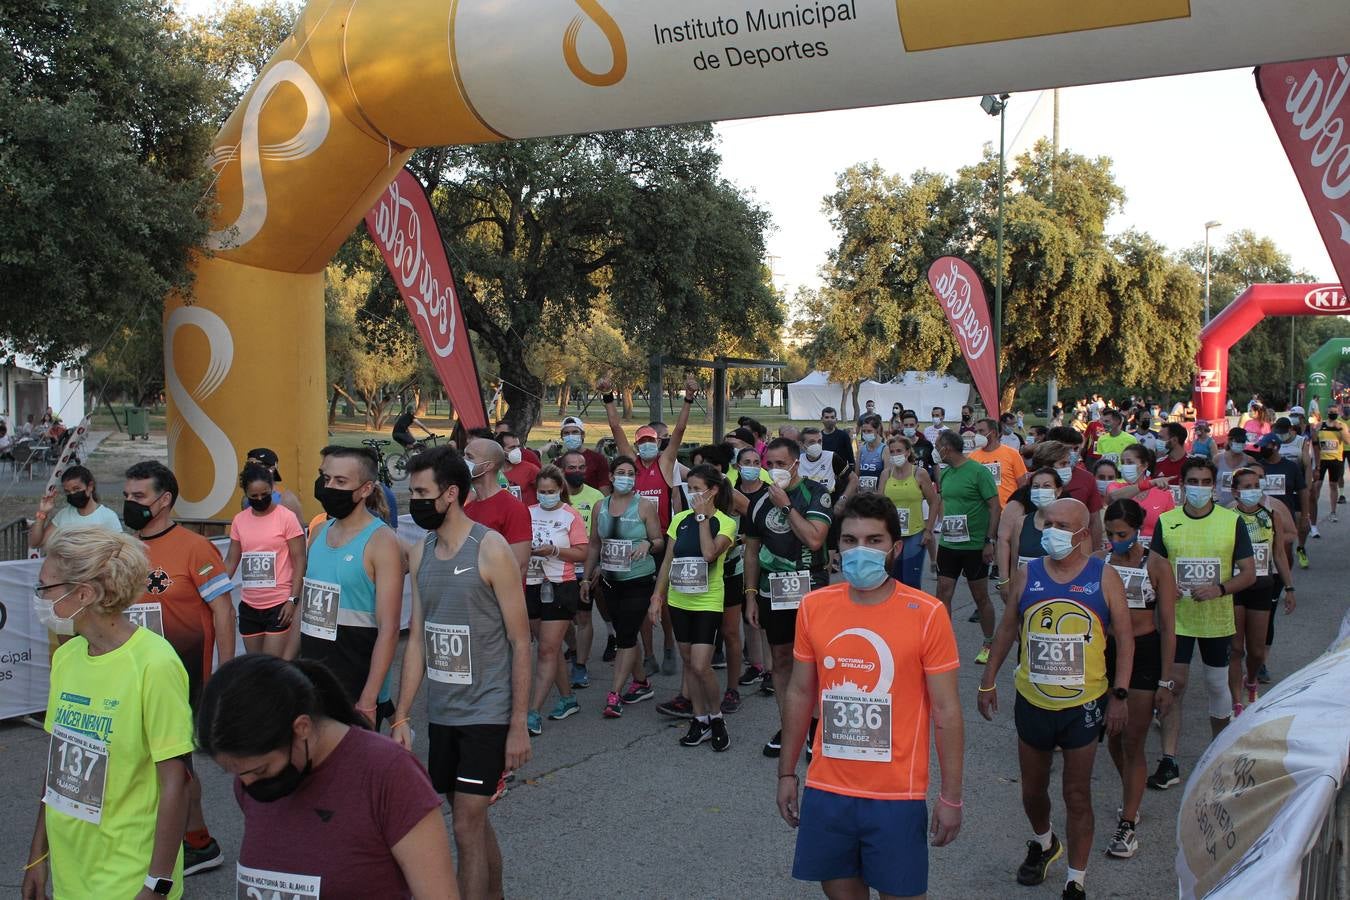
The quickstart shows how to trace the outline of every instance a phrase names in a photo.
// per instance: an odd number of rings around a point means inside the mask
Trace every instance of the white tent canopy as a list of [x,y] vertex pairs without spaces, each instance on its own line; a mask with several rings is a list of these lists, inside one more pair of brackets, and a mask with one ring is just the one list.
[[[921,419],[926,419],[933,406],[942,406],[951,416],[959,413],[959,408],[969,400],[971,386],[953,377],[930,372],[909,371],[888,382],[865,381],[860,388],[858,402],[864,405],[868,399],[875,401],[877,413],[888,419],[893,405],[898,402],[903,408],[916,410]],[[852,391],[848,391],[845,399],[846,386],[830,380],[828,373],[813,371],[801,380],[788,386],[788,416],[795,421],[817,419],[823,406],[831,406],[839,410],[841,420],[857,419],[858,411],[853,409]]]

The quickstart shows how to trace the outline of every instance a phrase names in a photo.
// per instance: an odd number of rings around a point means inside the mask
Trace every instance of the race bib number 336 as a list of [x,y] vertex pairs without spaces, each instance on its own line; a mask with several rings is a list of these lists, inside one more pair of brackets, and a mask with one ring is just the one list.
[[892,758],[891,737],[891,697],[884,694],[871,694],[845,690],[825,690],[821,696],[822,751],[826,757],[873,762],[890,762]]

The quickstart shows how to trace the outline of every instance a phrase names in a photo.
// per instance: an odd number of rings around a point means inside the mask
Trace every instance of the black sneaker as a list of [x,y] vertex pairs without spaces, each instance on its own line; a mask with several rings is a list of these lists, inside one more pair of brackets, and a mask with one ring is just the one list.
[[741,699],[738,691],[734,688],[726,691],[720,704],[720,709],[723,714],[733,714],[739,710],[741,706]]
[[767,696],[772,696],[776,693],[771,672],[765,672],[760,683],[760,694]]
[[616,636],[612,634],[607,637],[604,651],[602,657],[602,662],[611,663],[616,659],[617,651]]
[[1178,784],[1180,780],[1179,768],[1173,759],[1164,757],[1159,763],[1155,772],[1149,776],[1146,783],[1148,787],[1157,790],[1166,790],[1172,786]]
[[719,670],[725,669],[727,666],[725,655],[723,648],[719,646],[715,651],[711,663],[711,668]]
[[967,620],[970,623],[976,623],[980,622],[980,614],[978,608],[973,612],[971,614]]
[[183,845],[184,861],[183,877],[220,867],[224,860],[223,853],[217,841],[213,837],[205,847],[200,849],[192,848],[185,841]]
[[764,745],[762,753],[765,757],[776,758],[780,756],[781,752],[781,743],[782,735],[780,730]]
[[685,736],[679,739],[679,743],[683,746],[688,747],[694,747],[709,740],[712,736],[710,727],[700,722],[696,718],[691,720],[689,729]]
[[711,744],[714,751],[721,752],[726,751],[730,746],[730,740],[724,719],[719,716],[711,719],[710,727],[711,735]]
[[657,704],[656,711],[660,714],[676,718],[693,718],[693,712],[692,702],[682,695],[678,695],[666,703]]
[[1087,895],[1084,888],[1077,881],[1070,881],[1066,883],[1061,896],[1061,900],[1086,900]]
[[1057,836],[1052,834],[1051,847],[1044,851],[1037,840],[1027,841],[1027,854],[1017,873],[1017,883],[1030,887],[1044,882],[1049,865],[1062,856],[1064,848]]
[[738,680],[738,686],[743,687],[748,687],[760,684],[765,675],[765,670],[753,664],[749,664],[742,675]]
[[569,647],[566,650],[564,654],[564,659],[569,662],[575,661],[576,655],[575,650]]

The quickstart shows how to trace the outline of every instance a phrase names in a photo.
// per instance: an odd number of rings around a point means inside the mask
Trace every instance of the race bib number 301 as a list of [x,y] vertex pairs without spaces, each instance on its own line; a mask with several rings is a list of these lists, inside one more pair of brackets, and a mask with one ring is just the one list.
[[340,585],[315,579],[305,578],[303,582],[301,610],[301,633],[309,637],[332,641],[336,641],[341,589]]
[[107,743],[91,736],[58,725],[53,728],[50,741],[44,804],[54,810],[96,825],[100,824],[107,775],[108,753]]
[[321,877],[283,873],[250,868],[237,863],[237,885],[236,900],[317,900],[320,896]]
[[604,539],[602,543],[601,556],[601,570],[607,572],[631,572],[631,560],[633,545],[632,540],[612,539]]
[[429,680],[450,684],[472,684],[472,670],[470,650],[471,637],[469,627],[464,625],[442,625],[428,622],[424,624],[426,655],[426,674]]
[[825,690],[821,696],[822,751],[826,757],[884,763],[892,760],[891,733],[892,708],[890,695],[877,695],[845,690]]

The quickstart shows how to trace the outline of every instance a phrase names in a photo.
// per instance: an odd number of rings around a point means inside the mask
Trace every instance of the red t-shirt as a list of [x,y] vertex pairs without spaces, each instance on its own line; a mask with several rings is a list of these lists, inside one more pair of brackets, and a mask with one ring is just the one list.
[[[215,641],[214,622],[208,603],[231,590],[232,585],[219,552],[206,538],[180,525],[174,525],[168,531],[149,539],[142,539],[150,564],[146,593],[137,601],[137,605],[157,605],[162,619],[163,635],[176,650],[195,687],[208,678],[212,668]],[[152,629],[156,617],[152,614],[142,619]],[[133,606],[132,613],[140,612]]]
[[[245,817],[245,830],[238,857],[240,885],[258,889],[256,896],[321,896],[326,900],[365,900],[370,897],[407,898],[413,896],[391,849],[430,813],[440,808],[440,798],[417,757],[380,735],[353,726],[325,760],[303,779],[295,792],[274,802],[261,803],[248,796],[237,778],[234,783],[235,797]],[[313,891],[297,889],[312,884]]]
[[1180,478],[1182,466],[1186,460],[1185,455],[1180,459],[1175,461],[1164,455],[1157,460],[1154,469],[1155,476],[1170,476],[1175,479],[1174,484],[1180,484]]
[[522,462],[512,467],[509,472],[503,470],[502,474],[507,483],[506,489],[527,507],[532,506],[537,502],[535,490],[535,482],[540,471],[540,467],[522,459]]
[[532,463],[537,466],[542,466],[542,461],[537,451],[525,446],[521,446],[522,454],[524,460]]
[[530,543],[532,536],[532,526],[531,517],[527,507],[507,490],[500,490],[486,500],[473,500],[465,505],[465,513],[472,520],[501,534],[509,544]]
[[602,453],[591,449],[584,449],[582,452],[586,460],[585,483],[599,490],[603,490],[611,484],[609,461]]
[[[926,676],[959,669],[959,659],[950,617],[938,598],[896,582],[892,595],[880,604],[867,606],[851,601],[848,583],[838,583],[807,594],[797,612],[794,659],[815,665],[821,699],[821,717],[807,774],[807,786],[847,796],[888,800],[923,800],[928,790],[931,714]],[[877,757],[876,748],[884,744],[890,760]],[[826,750],[827,733],[841,734]],[[883,728],[887,712],[890,722],[889,734]],[[884,723],[875,729],[868,722]]]
[[1074,465],[1073,474],[1064,495],[1078,500],[1087,506],[1089,513],[1095,513],[1103,507],[1104,499],[1097,487],[1095,477],[1081,465]]
[[645,465],[640,459],[636,464],[635,491],[639,496],[657,503],[660,525],[663,532],[668,528],[671,518],[671,490],[660,467],[659,459]]

